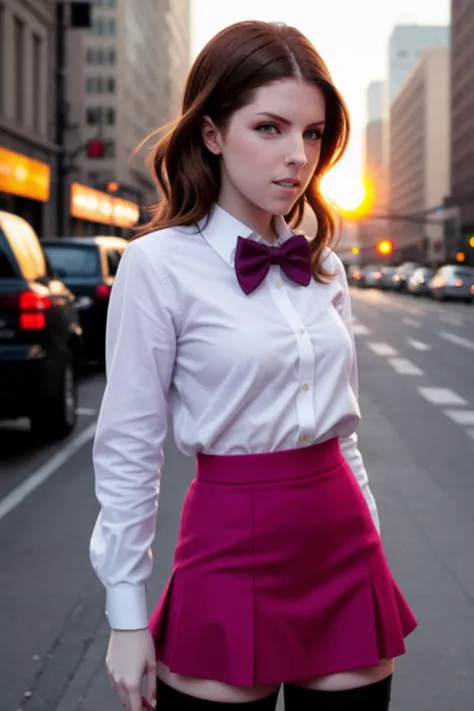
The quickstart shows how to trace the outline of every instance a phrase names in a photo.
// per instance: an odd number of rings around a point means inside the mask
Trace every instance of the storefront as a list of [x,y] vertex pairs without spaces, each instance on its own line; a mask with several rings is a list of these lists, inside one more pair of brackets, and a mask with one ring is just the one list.
[[70,199],[71,231],[74,236],[86,236],[102,234],[128,237],[132,235],[131,229],[138,223],[140,216],[139,206],[133,202],[89,187],[76,182],[71,184]]
[[0,209],[8,211],[20,216],[27,220],[41,237],[42,236],[44,221],[44,208],[50,202],[51,180],[51,169],[49,165],[43,162],[0,146]]

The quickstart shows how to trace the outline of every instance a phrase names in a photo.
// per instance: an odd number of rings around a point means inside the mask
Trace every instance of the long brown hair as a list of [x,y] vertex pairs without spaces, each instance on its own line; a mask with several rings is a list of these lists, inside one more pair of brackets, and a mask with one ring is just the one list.
[[318,87],[324,94],[326,106],[326,124],[322,139],[320,158],[314,175],[304,194],[298,200],[285,218],[291,227],[298,227],[304,217],[305,203],[311,207],[317,219],[317,231],[310,243],[313,273],[318,282],[331,275],[322,268],[320,256],[325,246],[332,244],[337,231],[337,218],[321,193],[320,180],[343,155],[349,139],[349,114],[343,99],[335,87],[325,64],[309,40],[296,28],[281,24],[256,21],[246,21],[234,24],[224,29],[211,39],[197,57],[188,75],[184,93],[181,115],[155,146],[150,157],[152,174],[163,198],[152,210],[152,219],[139,230],[138,236],[162,228],[194,224],[209,214],[213,204],[217,201],[220,187],[220,159],[204,147],[201,130],[203,116],[209,116],[220,129],[224,130],[234,112],[252,101],[254,93],[260,86],[285,78],[301,78]]

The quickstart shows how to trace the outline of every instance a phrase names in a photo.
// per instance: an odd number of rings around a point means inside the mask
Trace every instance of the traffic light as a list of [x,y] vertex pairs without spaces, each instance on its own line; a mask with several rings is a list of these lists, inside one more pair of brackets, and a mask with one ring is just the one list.
[[382,255],[386,256],[391,254],[393,250],[393,244],[390,240],[386,239],[379,241],[376,248],[378,253]]
[[103,141],[97,140],[93,140],[88,143],[87,148],[87,158],[98,159],[104,158],[105,152],[105,146]]

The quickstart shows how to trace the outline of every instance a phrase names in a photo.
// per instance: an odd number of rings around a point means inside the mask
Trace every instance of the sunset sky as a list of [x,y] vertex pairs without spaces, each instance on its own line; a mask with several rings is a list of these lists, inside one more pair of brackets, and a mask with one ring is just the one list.
[[386,72],[389,36],[395,24],[449,24],[450,0],[330,0],[239,0],[235,3],[228,0],[191,0],[192,10],[192,50],[194,56],[213,35],[225,26],[237,21],[252,19],[283,22],[294,25],[304,32],[314,44],[326,62],[336,84],[343,94],[349,106],[353,126],[351,142],[346,156],[330,177],[329,190],[334,199],[347,202],[359,192],[363,154],[363,134],[366,121],[366,89],[370,82],[386,78]]

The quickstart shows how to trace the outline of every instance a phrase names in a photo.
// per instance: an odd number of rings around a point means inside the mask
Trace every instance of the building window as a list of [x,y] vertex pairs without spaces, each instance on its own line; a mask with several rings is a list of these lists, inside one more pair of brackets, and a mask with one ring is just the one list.
[[34,34],[33,37],[33,85],[32,89],[33,95],[33,127],[35,131],[40,132],[42,123],[41,118],[42,74],[42,38]]
[[91,65],[95,64],[95,53],[93,49],[88,49],[86,55],[86,60],[87,64]]
[[115,79],[113,78],[109,78],[106,80],[107,88],[107,92],[110,93],[114,93],[115,91]]
[[25,30],[24,23],[16,17],[14,20],[14,68],[12,73],[15,78],[16,85],[15,96],[15,118],[21,123],[23,123],[24,117],[24,95],[25,91],[24,78],[24,36]]
[[108,125],[115,125],[115,109],[113,108],[108,108],[106,111],[106,121]]
[[86,113],[86,120],[88,125],[96,125],[101,124],[103,120],[102,109],[101,107],[88,107]]
[[115,148],[115,142],[111,140],[104,142],[104,158],[115,158],[116,153]]
[[116,34],[116,23],[115,19],[110,19],[108,22],[108,35],[113,36],[117,35]]
[[108,61],[110,65],[114,65],[116,61],[116,54],[115,49],[110,49],[108,52]]

